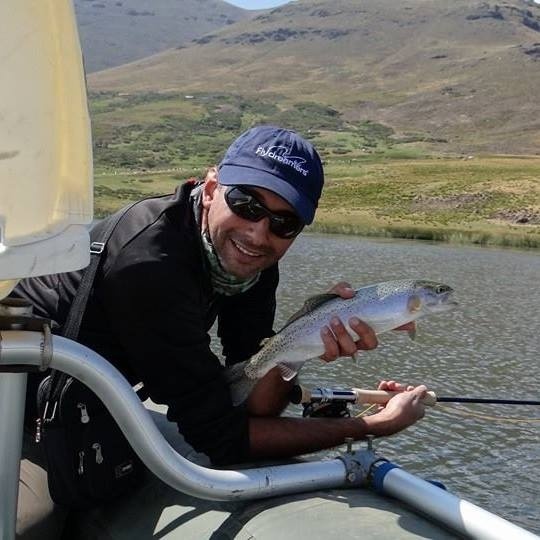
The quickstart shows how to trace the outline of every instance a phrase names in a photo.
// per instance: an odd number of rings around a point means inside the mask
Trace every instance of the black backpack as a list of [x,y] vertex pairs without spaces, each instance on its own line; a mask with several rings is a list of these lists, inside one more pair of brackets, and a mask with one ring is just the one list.
[[[54,370],[40,383],[37,393],[37,407],[38,413],[36,439],[42,446],[47,465],[48,483],[51,498],[58,504],[79,509],[93,507],[133,489],[138,482],[144,470],[144,466],[129,444],[117,424],[104,405],[94,393],[80,381],[62,372]],[[62,336],[77,340],[81,321],[98,266],[107,241],[121,218],[132,204],[112,218],[100,242],[93,242],[90,249],[91,261],[85,270],[62,331]]]

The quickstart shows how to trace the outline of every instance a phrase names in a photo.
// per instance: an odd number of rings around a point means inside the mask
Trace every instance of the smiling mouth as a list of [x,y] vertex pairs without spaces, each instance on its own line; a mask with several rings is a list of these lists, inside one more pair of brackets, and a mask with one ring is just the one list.
[[259,257],[263,256],[263,254],[261,253],[252,251],[236,241],[231,239],[231,240],[233,244],[241,253],[250,257],[258,258]]

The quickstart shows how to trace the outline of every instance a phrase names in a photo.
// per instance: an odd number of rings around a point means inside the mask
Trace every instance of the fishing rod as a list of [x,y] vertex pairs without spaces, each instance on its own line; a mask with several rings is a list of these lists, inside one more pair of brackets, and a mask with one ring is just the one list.
[[[400,392],[395,392],[380,390],[369,390],[354,388],[348,389],[316,388],[310,390],[299,385],[295,385],[290,394],[290,401],[295,404],[324,403],[339,402],[357,404],[375,404],[384,405],[394,396]],[[511,405],[540,405],[540,401],[534,400],[523,400],[457,397],[438,396],[432,391],[428,391],[426,395],[423,399],[423,403],[427,406],[434,406],[437,402],[458,403],[508,404]]]

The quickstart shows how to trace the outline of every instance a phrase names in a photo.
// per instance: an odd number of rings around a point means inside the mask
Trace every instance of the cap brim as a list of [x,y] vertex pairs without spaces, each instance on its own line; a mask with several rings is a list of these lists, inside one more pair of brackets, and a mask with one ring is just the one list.
[[218,180],[221,185],[243,185],[257,187],[269,190],[278,195],[291,205],[297,214],[305,224],[311,224],[314,218],[316,208],[311,200],[288,183],[280,178],[268,172],[246,166],[228,165],[221,165],[218,171]]

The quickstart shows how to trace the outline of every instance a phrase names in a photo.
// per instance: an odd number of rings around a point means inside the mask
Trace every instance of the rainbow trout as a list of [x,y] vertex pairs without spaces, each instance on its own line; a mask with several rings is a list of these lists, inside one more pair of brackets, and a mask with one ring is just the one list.
[[298,372],[307,360],[317,358],[324,354],[324,347],[320,334],[322,326],[330,326],[330,320],[335,316],[339,317],[354,341],[360,337],[347,325],[350,318],[357,317],[368,325],[378,334],[391,330],[429,314],[442,313],[454,308],[458,304],[452,299],[453,289],[445,284],[424,280],[398,280],[369,285],[356,290],[355,296],[350,299],[343,299],[336,294],[328,293],[309,298],[299,312],[292,316],[282,329],[272,337],[264,340],[261,350],[245,362],[232,366],[228,371],[227,377],[230,383],[234,403],[240,403],[246,398],[256,381],[277,366],[285,380],[291,380]]

